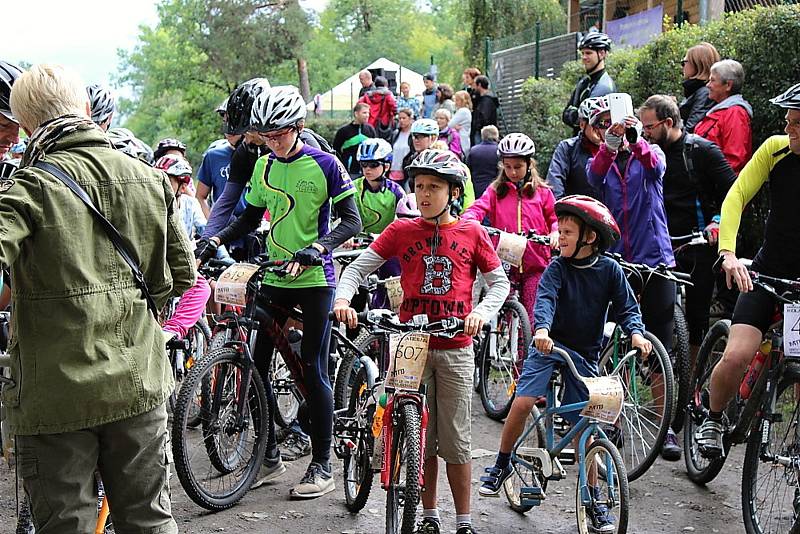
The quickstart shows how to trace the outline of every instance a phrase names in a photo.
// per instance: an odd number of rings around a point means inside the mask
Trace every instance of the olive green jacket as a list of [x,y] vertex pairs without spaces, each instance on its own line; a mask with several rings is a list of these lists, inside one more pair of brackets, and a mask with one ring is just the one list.
[[[75,194],[52,175],[30,166],[16,171],[9,182],[0,182],[0,263],[11,268],[12,296],[11,377],[16,384],[3,390],[2,400],[14,434],[29,435],[68,432],[140,415],[163,403],[174,386],[159,324],[150,313],[128,267],[91,213]],[[172,296],[180,295],[194,284],[196,273],[190,247],[173,209],[174,195],[164,174],[112,148],[102,132],[98,129],[73,132],[61,138],[42,160],[54,164],[73,177],[126,240],[140,266],[159,309]]]

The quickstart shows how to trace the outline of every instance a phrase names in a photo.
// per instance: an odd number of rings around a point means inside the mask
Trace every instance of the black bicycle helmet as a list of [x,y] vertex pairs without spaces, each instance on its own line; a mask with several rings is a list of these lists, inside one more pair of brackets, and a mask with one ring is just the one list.
[[113,114],[115,110],[115,98],[109,89],[99,84],[93,84],[85,87],[89,98],[91,110],[91,120],[99,125],[105,123]]
[[785,109],[800,109],[800,83],[798,83],[789,88],[782,94],[770,99],[771,103]]
[[179,150],[185,157],[186,149],[186,145],[177,139],[173,138],[166,138],[159,141],[153,153],[153,159],[158,160],[170,150]]
[[226,113],[227,117],[225,123],[225,133],[229,135],[240,135],[249,130],[252,106],[256,97],[264,91],[270,89],[269,81],[265,78],[255,78],[242,83],[232,92],[227,101]]
[[11,111],[10,104],[11,87],[16,80],[22,73],[21,69],[15,65],[2,60],[0,60],[0,113],[9,120],[18,123]]
[[579,50],[587,49],[598,50],[603,50],[610,51],[612,46],[612,41],[605,33],[595,31],[585,34],[580,41],[578,47]]

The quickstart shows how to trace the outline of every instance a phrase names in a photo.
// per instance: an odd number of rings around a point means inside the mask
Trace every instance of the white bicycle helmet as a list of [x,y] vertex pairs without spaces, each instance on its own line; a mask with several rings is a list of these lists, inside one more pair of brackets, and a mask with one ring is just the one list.
[[411,129],[411,134],[439,135],[439,129],[438,125],[436,121],[432,119],[418,119],[412,124]]
[[406,169],[413,180],[418,174],[429,174],[434,175],[454,185],[464,187],[467,180],[467,176],[464,165],[456,155],[449,151],[442,151],[431,149],[427,149],[418,154]]
[[604,97],[597,97],[593,100],[596,100],[591,110],[588,118],[589,124],[593,125],[596,124],[600,116],[604,113],[610,111],[607,97],[603,96]]
[[773,104],[786,109],[800,109],[800,83],[794,85],[781,94],[769,100]]
[[163,171],[169,176],[180,177],[191,177],[192,173],[192,166],[183,158],[170,155],[159,157],[154,166],[154,167]]
[[99,125],[105,123],[113,114],[115,110],[115,98],[109,89],[99,84],[93,84],[85,87],[89,98],[91,110],[91,120]]
[[416,198],[414,193],[408,193],[397,203],[395,214],[397,218],[413,218],[420,217],[421,214],[418,208]]
[[132,157],[139,159],[144,162],[152,165],[153,161],[153,152],[151,148],[143,142],[134,136],[134,135],[129,129],[119,127],[109,129],[106,133],[114,148]]
[[250,129],[264,133],[294,126],[306,118],[307,111],[306,104],[296,87],[292,86],[276,86],[257,95],[252,106],[250,121]]
[[515,157],[530,158],[534,156],[535,152],[535,146],[533,140],[528,136],[522,133],[512,133],[505,136],[498,144],[497,153],[499,158],[510,157]]
[[579,119],[589,122],[591,118],[595,115],[609,110],[607,99],[603,96],[599,97],[591,97],[584,100],[580,105],[578,111]]
[[392,160],[392,147],[386,140],[379,138],[367,138],[359,146],[357,153],[357,161],[380,161],[390,163]]

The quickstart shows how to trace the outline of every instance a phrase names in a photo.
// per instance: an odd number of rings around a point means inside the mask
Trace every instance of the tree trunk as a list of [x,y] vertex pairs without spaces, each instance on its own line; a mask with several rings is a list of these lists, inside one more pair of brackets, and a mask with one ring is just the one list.
[[307,103],[310,99],[310,88],[307,64],[307,61],[303,58],[297,58],[297,65],[299,85],[299,90],[303,98]]

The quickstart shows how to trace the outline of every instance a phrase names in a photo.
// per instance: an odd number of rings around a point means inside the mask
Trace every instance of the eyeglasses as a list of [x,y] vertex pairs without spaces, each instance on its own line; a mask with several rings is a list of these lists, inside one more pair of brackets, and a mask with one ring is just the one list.
[[666,121],[666,119],[655,122],[654,124],[644,125],[643,123],[642,127],[644,131],[650,131],[657,126]]
[[607,119],[602,121],[598,121],[592,126],[597,129],[603,130],[607,129],[612,125],[612,121],[609,119]]
[[364,161],[360,163],[361,168],[371,168],[373,169],[381,167],[385,164],[384,163],[380,161]]
[[413,133],[412,136],[413,139],[418,140],[425,139],[429,137],[430,137],[430,135],[421,133]]
[[291,133],[292,129],[288,129],[271,134],[269,134],[258,132],[258,136],[266,142],[273,142],[271,143],[277,142]]

